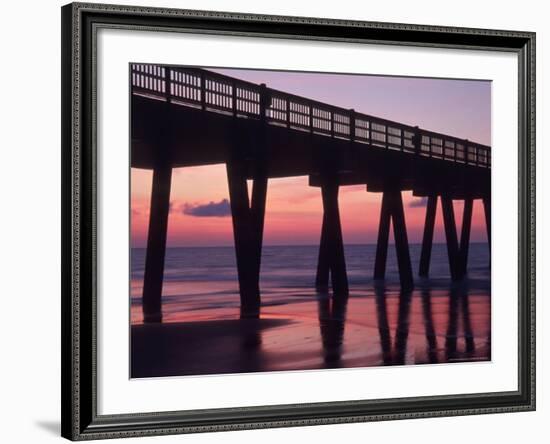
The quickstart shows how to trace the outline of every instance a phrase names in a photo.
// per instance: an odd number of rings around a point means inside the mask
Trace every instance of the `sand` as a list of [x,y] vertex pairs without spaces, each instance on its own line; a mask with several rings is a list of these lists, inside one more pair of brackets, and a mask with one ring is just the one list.
[[390,294],[350,297],[347,301],[333,302],[327,295],[314,298],[296,298],[296,302],[263,306],[260,319],[239,319],[236,310],[227,308],[209,308],[202,312],[182,313],[161,324],[136,324],[131,327],[131,378],[242,373],[251,372],[423,364],[490,360],[490,299],[488,295],[451,296],[447,291],[415,292],[411,295]]

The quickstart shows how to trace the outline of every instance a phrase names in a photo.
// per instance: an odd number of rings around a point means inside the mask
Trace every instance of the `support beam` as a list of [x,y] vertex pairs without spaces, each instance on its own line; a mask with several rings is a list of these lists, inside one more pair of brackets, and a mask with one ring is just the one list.
[[379,228],[374,271],[374,279],[385,279],[385,274],[386,266],[390,224],[391,215],[390,200],[387,194],[383,192],[382,198],[380,218]]
[[324,292],[328,292],[329,282],[329,275],[330,271],[329,260],[330,252],[328,244],[327,223],[325,214],[323,214],[323,218],[319,250],[317,270],[316,279],[316,287],[317,291]]
[[237,265],[241,303],[241,317],[258,317],[260,309],[260,299],[259,278],[265,209],[265,204],[267,188],[267,176],[261,176],[254,180],[252,196],[252,209],[250,206],[248,192],[246,170],[246,163],[235,161],[227,164],[228,185],[230,198]]
[[256,267],[254,271],[254,276],[257,282],[258,287],[259,289],[259,278],[260,274],[264,226],[268,178],[266,173],[263,171],[256,175],[253,181],[252,194],[251,209],[250,207],[252,231],[255,237],[254,242],[255,247]]
[[424,229],[422,246],[419,269],[419,276],[428,277],[429,271],[434,231],[437,203],[437,195],[430,195],[428,199],[426,210],[426,216]]
[[168,219],[170,203],[170,195],[172,168],[169,164],[163,164],[154,168],[153,175],[149,222],[143,290],[143,315],[145,323],[162,322],[162,305],[161,301],[166,245]]
[[460,241],[460,267],[459,272],[461,277],[465,276],[467,272],[467,268],[469,249],[470,238],[472,217],[473,203],[473,198],[466,198],[464,201],[464,206],[462,224],[461,234]]
[[328,259],[331,276],[331,280],[334,296],[347,296],[349,291],[344,252],[342,233],[339,213],[338,200],[338,194],[339,188],[336,183],[327,180],[325,184],[321,187],[324,213],[324,223],[326,231],[326,247],[328,251]]
[[374,275],[374,279],[383,279],[385,276],[387,257],[390,221],[393,221],[394,236],[400,279],[402,290],[408,290],[412,289],[414,285],[405,220],[401,191],[397,190],[388,190],[383,192],[381,211]]
[[396,249],[398,266],[402,291],[410,291],[414,286],[413,275],[409,249],[408,239],[401,191],[389,191],[391,198],[391,209],[393,225],[395,245]]
[[491,197],[490,195],[483,198],[483,203],[485,216],[487,235],[489,247],[490,250],[491,246]]
[[442,195],[441,198],[444,224],[446,239],[450,271],[452,280],[458,280],[461,276],[459,271],[460,267],[459,250],[457,234],[452,200],[449,196]]

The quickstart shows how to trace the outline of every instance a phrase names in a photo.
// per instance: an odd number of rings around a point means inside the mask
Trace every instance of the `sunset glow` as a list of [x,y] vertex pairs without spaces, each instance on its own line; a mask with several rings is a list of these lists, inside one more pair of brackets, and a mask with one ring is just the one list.
[[[484,81],[466,81],[365,76],[351,76],[239,70],[216,70],[229,75],[258,83],[263,82],[272,87],[359,111],[490,144],[490,105],[491,83]],[[172,176],[171,203],[168,231],[168,247],[185,246],[223,246],[234,245],[225,164],[175,169]],[[322,203],[319,189],[308,186],[308,178],[305,176],[270,180],[268,187],[264,239],[264,245],[316,245],[319,241],[322,217]],[[364,185],[341,187],[339,200],[344,240],[347,244],[376,243],[381,197],[380,193],[367,193]],[[146,247],[152,175],[150,170],[131,169],[131,238],[133,247]],[[407,192],[403,192],[409,242],[416,243],[421,241],[425,214],[425,202]],[[486,241],[486,234],[482,205],[475,201],[472,225],[472,242]],[[440,207],[438,207],[434,242],[444,241]],[[455,214],[459,228],[462,216],[462,202],[456,201]]]
[[[138,378],[467,362],[491,361],[491,251],[485,215],[490,219],[490,157],[487,145],[491,145],[491,82],[284,72],[134,65],[131,184],[131,378]],[[168,69],[168,94],[158,84],[159,68]],[[412,192],[439,197],[435,214],[433,198],[413,196]],[[238,80],[267,85],[271,90]]]
[[[228,198],[225,165],[210,166],[174,169],[172,181],[171,204],[168,231],[168,246],[233,246],[232,223],[230,213],[225,211],[223,215],[198,215],[186,214],[186,208],[219,203]],[[319,188],[309,187],[307,176],[287,179],[277,179],[269,181],[264,237],[265,245],[316,245],[319,241],[322,217],[322,202]],[[367,193],[364,186],[348,186],[340,189],[340,208],[344,240],[348,244],[376,243],[381,197],[381,193]],[[137,247],[146,247],[152,171],[132,169],[132,246]],[[406,207],[406,221],[410,243],[421,242],[425,213],[425,203],[419,198],[413,197],[409,191],[402,194]],[[472,242],[486,241],[485,225],[482,205],[475,200],[472,224]],[[445,241],[440,204],[437,214],[434,242]],[[463,201],[455,201],[455,216],[459,227],[461,222]]]

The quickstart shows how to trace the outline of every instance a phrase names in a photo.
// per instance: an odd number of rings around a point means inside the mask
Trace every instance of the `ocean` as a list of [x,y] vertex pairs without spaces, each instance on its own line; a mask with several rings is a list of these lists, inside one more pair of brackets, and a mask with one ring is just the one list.
[[[490,360],[491,314],[490,257],[487,243],[472,243],[469,249],[468,276],[459,283],[451,283],[445,244],[433,244],[429,278],[416,278],[413,293],[401,293],[394,247],[389,246],[385,281],[372,280],[376,245],[344,245],[350,293],[346,300],[333,300],[330,294],[318,293],[315,288],[318,246],[263,246],[260,284],[262,303],[260,320],[239,320],[239,295],[234,247],[207,247],[167,248],[162,300],[163,310],[163,327],[142,324],[141,299],[146,249],[133,247],[131,254],[132,377],[142,377],[359,367],[369,366],[427,364]],[[410,248],[413,271],[417,277],[420,245],[412,244]]]

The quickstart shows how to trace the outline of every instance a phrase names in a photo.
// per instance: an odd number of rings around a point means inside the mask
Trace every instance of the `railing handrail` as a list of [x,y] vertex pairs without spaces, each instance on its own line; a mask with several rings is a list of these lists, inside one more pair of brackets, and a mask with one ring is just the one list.
[[[209,76],[218,78],[229,83],[233,83],[236,85],[245,85],[260,90],[260,85],[249,81],[233,77],[213,71],[201,68],[193,67],[176,67],[169,66],[169,68],[177,72],[207,72]],[[330,104],[321,101],[296,94],[267,87],[267,91],[282,95],[283,96],[316,105],[320,107],[331,109],[340,114],[350,113],[350,109],[345,108]],[[355,111],[356,117],[379,121],[389,125],[400,126],[410,131],[415,131],[417,127],[412,125],[373,115]],[[438,137],[456,139],[457,143],[459,141],[463,142],[467,139],[462,139],[458,137],[423,128],[417,128],[422,132]],[[474,141],[469,140],[468,143],[490,150],[491,147]]]
[[[454,136],[355,111],[291,93],[275,89],[201,68],[150,64],[132,64],[132,88],[163,99],[230,113],[236,117],[243,116],[255,118],[269,114],[265,121],[269,123],[326,135],[334,138],[338,137],[382,147],[487,168],[491,168],[491,147]],[[215,83],[206,89],[206,81]],[[424,143],[424,138],[428,138],[428,143]],[[269,105],[263,109],[265,102]],[[236,94],[239,89],[242,95]],[[384,128],[379,130],[375,125]],[[265,93],[269,97],[261,97]]]

